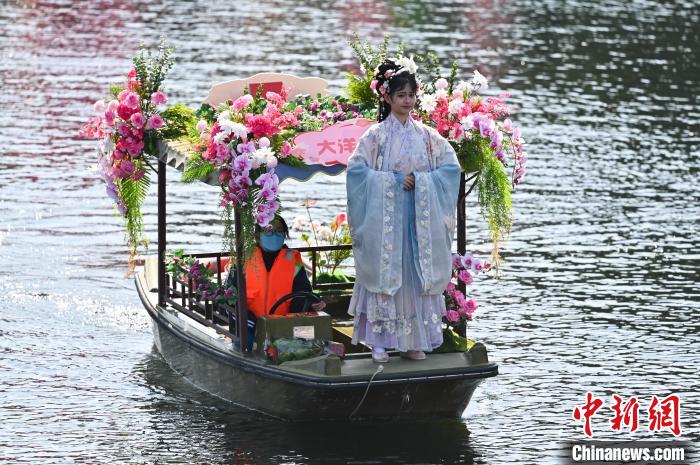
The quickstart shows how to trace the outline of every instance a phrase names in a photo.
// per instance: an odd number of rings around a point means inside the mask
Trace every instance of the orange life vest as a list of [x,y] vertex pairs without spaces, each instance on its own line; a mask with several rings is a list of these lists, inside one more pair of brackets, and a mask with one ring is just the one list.
[[[268,314],[270,309],[279,298],[292,292],[293,282],[297,267],[302,265],[301,255],[298,251],[285,248],[281,249],[276,258],[270,271],[268,272],[264,262],[260,247],[256,247],[253,255],[246,265],[246,293],[248,309],[257,317]],[[277,308],[274,315],[285,315],[289,313],[291,301],[290,299]]]

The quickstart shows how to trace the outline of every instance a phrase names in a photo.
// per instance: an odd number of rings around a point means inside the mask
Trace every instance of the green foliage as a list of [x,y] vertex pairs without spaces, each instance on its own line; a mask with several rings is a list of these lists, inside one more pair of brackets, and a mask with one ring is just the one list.
[[189,183],[206,179],[215,169],[215,165],[208,161],[202,160],[200,154],[196,154],[189,158],[185,166],[181,179],[182,182]]
[[110,99],[112,99],[117,100],[120,92],[124,89],[124,86],[120,84],[110,83],[109,86],[109,93]]
[[[360,76],[350,73],[345,75],[348,81],[344,90],[350,102],[358,105],[367,111],[377,105],[377,97],[369,86],[374,78],[375,69],[386,59],[391,36],[385,35],[382,43],[376,50],[369,42],[361,40],[358,34],[354,32],[352,40],[349,41],[349,45],[353,50],[360,64],[361,72]],[[399,53],[402,53],[403,48],[403,44],[399,44]]]
[[317,284],[321,284],[334,283],[332,284],[341,283],[351,283],[355,281],[354,277],[341,272],[327,273],[329,272],[322,272],[317,275],[316,280]]
[[433,353],[467,352],[474,344],[475,342],[459,335],[448,327],[443,330],[443,344],[438,348],[433,350]]
[[195,113],[191,108],[183,104],[177,104],[160,113],[167,125],[160,132],[163,138],[167,140],[171,140],[178,139],[189,134],[190,128],[196,126],[197,120]]
[[[155,92],[159,90],[165,77],[175,61],[171,56],[173,49],[165,47],[165,43],[162,39],[157,54],[154,54],[142,44],[138,54],[132,59],[140,85],[138,92],[142,100],[150,100],[150,96]],[[142,110],[146,111],[149,109],[145,108]]]
[[362,107],[369,109],[376,105],[378,99],[370,87],[372,79],[370,76],[357,76],[351,73],[344,74],[347,79],[347,83],[345,89],[345,93],[347,94],[349,101]]
[[198,299],[200,298],[210,300],[216,303],[225,303],[229,305],[235,305],[237,298],[237,290],[233,285],[226,282],[219,284],[216,278],[217,273],[215,269],[211,268],[194,257],[185,255],[183,249],[177,249],[171,253],[166,254],[166,271],[174,276],[183,278],[188,282],[193,283],[193,290]]
[[144,234],[143,219],[141,211],[141,206],[148,192],[150,185],[150,179],[147,171],[142,178],[135,181],[128,178],[116,180],[117,185],[121,196],[125,204],[126,210],[124,217],[128,247],[132,256],[137,253],[138,247],[143,246],[147,248],[148,242]]
[[200,107],[195,113],[196,118],[200,119],[204,119],[209,125],[213,124],[216,120],[216,109],[207,103],[203,103]]
[[501,163],[493,156],[484,157],[477,184],[478,196],[482,216],[486,219],[493,245],[493,258],[497,268],[498,262],[498,250],[500,241],[508,237],[510,233],[512,221],[511,185]]
[[[256,236],[256,223],[251,209],[238,208],[238,213],[240,216],[242,233],[240,238],[242,247],[241,251],[243,255],[243,262],[247,262],[252,255],[257,245]],[[224,250],[228,251],[233,260],[236,260],[237,253],[235,224],[234,207],[227,205],[222,208],[222,213],[221,217],[224,228],[223,241]]]

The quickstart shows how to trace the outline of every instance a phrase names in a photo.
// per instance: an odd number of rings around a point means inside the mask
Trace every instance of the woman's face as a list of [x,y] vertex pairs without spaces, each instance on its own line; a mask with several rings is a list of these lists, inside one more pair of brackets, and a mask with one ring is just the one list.
[[409,84],[405,84],[404,88],[400,89],[386,97],[387,102],[391,107],[391,111],[399,115],[406,116],[414,109],[416,102],[416,93],[411,88]]

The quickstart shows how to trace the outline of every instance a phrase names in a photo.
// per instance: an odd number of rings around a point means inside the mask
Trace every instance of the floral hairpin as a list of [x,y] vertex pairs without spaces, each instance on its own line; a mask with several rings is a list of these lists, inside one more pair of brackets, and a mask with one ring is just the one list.
[[[396,67],[385,71],[381,77],[385,78],[384,81],[380,86],[377,79],[373,80],[370,84],[370,88],[374,91],[374,93],[380,97],[380,100],[384,100],[384,98],[389,89],[389,83],[392,78],[404,72],[408,72],[415,75],[417,71],[417,66],[412,57],[399,56],[390,60],[395,63]],[[375,70],[375,76],[379,76],[379,66]]]

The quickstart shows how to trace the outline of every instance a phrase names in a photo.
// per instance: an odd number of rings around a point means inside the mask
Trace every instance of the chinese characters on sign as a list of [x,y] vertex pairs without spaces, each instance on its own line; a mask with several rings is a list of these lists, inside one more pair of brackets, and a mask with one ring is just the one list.
[[[681,436],[680,411],[680,397],[674,393],[662,399],[653,396],[646,411],[649,432],[654,432],[668,430],[676,436]],[[626,427],[631,434],[639,428],[639,418],[640,404],[636,396],[633,396],[626,401],[616,394],[611,395],[614,402],[610,408],[614,414],[609,423],[612,431],[621,431]],[[591,418],[605,405],[604,400],[587,391],[585,404],[575,407],[572,413],[573,419],[579,422],[583,421],[583,428],[585,436],[592,437]]]
[[307,132],[299,135],[294,139],[294,145],[302,149],[303,153],[302,158],[307,165],[319,165],[330,166],[339,164],[346,165],[360,138],[364,133],[374,122],[366,119],[357,119],[337,123],[320,131]]

